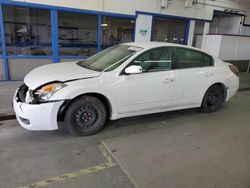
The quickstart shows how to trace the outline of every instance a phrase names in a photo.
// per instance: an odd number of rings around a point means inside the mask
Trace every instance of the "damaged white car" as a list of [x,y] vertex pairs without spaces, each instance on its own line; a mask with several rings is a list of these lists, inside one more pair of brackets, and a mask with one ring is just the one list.
[[151,42],[149,43],[128,43],[115,46],[100,52],[86,60],[82,61],[49,65],[42,66],[33,70],[25,77],[23,85],[17,89],[13,99],[13,104],[17,119],[21,126],[30,130],[54,130],[58,129],[58,121],[64,121],[64,125],[69,132],[75,135],[91,135],[102,129],[108,117],[112,120],[126,117],[175,110],[200,107],[204,112],[213,112],[220,108],[223,102],[228,101],[237,91],[239,87],[238,69],[234,65],[229,64],[198,49],[180,45],[168,43]]

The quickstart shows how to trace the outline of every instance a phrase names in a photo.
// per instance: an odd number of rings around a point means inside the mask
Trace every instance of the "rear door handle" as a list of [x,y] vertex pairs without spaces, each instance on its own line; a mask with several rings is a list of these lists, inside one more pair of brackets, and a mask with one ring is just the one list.
[[206,72],[206,75],[207,77],[212,76],[215,74],[211,72]]

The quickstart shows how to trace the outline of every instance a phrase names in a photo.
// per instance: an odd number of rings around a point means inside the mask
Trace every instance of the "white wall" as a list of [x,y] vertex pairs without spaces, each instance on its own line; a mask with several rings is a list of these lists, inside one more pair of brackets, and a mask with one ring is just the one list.
[[205,45],[204,46],[204,50],[217,57],[219,57],[220,53],[221,43],[222,39],[222,35],[206,35],[206,41],[207,41]]
[[249,47],[250,41],[250,37],[235,36],[215,35],[207,35],[206,38],[205,50],[215,56],[219,57],[224,60],[249,60],[250,58]]

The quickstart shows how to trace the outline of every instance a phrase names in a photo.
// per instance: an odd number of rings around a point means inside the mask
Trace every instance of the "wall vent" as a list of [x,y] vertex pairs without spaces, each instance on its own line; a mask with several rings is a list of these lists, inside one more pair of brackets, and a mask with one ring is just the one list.
[[168,0],[161,0],[161,8],[166,8],[168,5]]
[[186,0],[185,2],[185,6],[189,8],[191,8],[193,6],[194,2],[194,0]]

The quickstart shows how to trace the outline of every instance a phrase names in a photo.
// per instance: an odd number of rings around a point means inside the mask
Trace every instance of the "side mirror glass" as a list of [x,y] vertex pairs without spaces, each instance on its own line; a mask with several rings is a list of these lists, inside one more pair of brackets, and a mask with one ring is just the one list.
[[137,65],[132,65],[130,66],[125,69],[125,73],[128,74],[138,74],[142,73],[142,67]]

